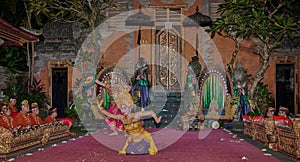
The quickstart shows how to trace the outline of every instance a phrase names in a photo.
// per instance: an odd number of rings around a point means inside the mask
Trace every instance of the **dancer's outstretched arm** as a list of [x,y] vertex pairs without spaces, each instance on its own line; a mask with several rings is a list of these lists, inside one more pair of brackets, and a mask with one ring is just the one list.
[[147,116],[152,116],[157,124],[158,123],[161,121],[162,116],[158,117],[157,116],[152,110],[148,111],[140,111],[135,113],[135,115],[138,119],[139,118]]
[[106,87],[106,84],[105,83],[98,81],[100,80],[95,80],[95,83],[103,87]]
[[112,114],[105,110],[102,105],[103,103],[103,99],[101,99],[101,100],[98,104],[98,106],[101,112],[108,117],[111,118],[119,120],[122,120],[123,121],[124,116],[119,114],[118,115]]

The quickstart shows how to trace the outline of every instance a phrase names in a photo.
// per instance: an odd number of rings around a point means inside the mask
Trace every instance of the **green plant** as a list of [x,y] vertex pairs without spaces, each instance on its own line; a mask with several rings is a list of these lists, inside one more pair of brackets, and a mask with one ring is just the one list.
[[10,80],[12,81],[7,83],[7,88],[5,89],[3,89],[5,95],[8,96],[15,96],[18,98],[17,103],[17,105],[19,105],[21,101],[26,99],[30,103],[37,102],[39,105],[41,109],[46,108],[47,104],[49,104],[48,99],[45,92],[44,91],[45,87],[44,86],[46,85],[41,84],[41,80],[36,80],[34,77],[33,83],[30,87],[28,92],[28,84],[27,86],[28,81],[26,76],[17,76],[13,79]]
[[[4,94],[9,97],[12,96],[16,96],[17,98],[20,94],[24,94],[27,93],[27,80],[26,75],[22,74],[17,74],[15,75],[9,75],[8,82],[6,82],[7,88],[3,89]],[[25,88],[26,86],[26,90]]]
[[264,114],[266,111],[268,107],[274,107],[274,100],[271,95],[271,92],[268,90],[267,85],[263,84],[264,83],[259,83],[255,92],[254,99],[257,104],[257,106],[262,114]]
[[37,80],[34,78],[33,82],[30,88],[30,92],[28,97],[31,97],[27,99],[32,102],[29,103],[36,102],[41,106],[45,106],[45,104],[48,104],[48,100],[45,92],[44,91],[45,89],[44,84],[41,84],[41,80]]
[[1,46],[0,51],[1,58],[0,61],[0,66],[6,67],[10,69],[14,69],[22,71],[27,71],[28,69],[28,67],[26,65],[26,55],[25,50],[27,50],[23,47],[13,46]]
[[64,108],[66,109],[64,110],[66,115],[68,116],[66,117],[73,118],[71,119],[75,120],[79,121],[80,117],[81,114],[83,113],[80,109],[76,108],[76,107],[75,103],[72,103],[68,108]]
[[256,107],[255,106],[254,111],[253,111],[249,114],[252,116],[261,116],[263,114],[261,114],[259,109]]
[[66,116],[67,114],[67,117],[71,118],[75,120],[75,119],[79,119],[79,116],[76,109],[71,107],[67,107],[69,108],[65,108],[65,111],[64,109]]
[[82,98],[79,97],[75,99],[73,104],[71,105],[73,105],[75,110],[76,110],[79,117],[80,117],[84,114],[83,107],[82,109],[84,102],[85,104],[85,100]]

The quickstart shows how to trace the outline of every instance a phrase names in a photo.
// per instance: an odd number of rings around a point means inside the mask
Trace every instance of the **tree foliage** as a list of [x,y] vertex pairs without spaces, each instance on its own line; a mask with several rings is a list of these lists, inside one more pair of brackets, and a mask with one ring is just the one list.
[[4,19],[9,22],[15,26],[22,26],[27,28],[30,29],[29,26],[32,26],[32,29],[38,29],[42,27],[44,23],[45,23],[49,20],[48,19],[45,15],[36,15],[38,16],[32,15],[30,17],[30,25],[27,15],[27,6],[28,0],[2,0],[0,3],[0,17]]
[[0,49],[0,58],[1,56],[0,62],[0,66],[6,67],[10,69],[14,69],[24,71],[28,70],[28,68],[26,64],[26,56],[25,49],[24,47],[12,46],[2,46]]
[[36,17],[43,15],[47,16],[50,20],[54,21],[77,22],[81,22],[86,23],[86,25],[91,28],[89,29],[94,29],[97,19],[99,16],[103,16],[101,12],[112,5],[112,0],[29,0],[27,1],[28,7],[28,12],[30,15],[34,15]]
[[239,40],[250,38],[253,39],[258,40],[258,47],[255,53],[259,55],[261,59],[261,66],[255,77],[249,94],[252,99],[258,83],[262,80],[269,65],[269,61],[272,56],[272,52],[281,42],[284,37],[287,37],[292,40],[295,33],[299,32],[300,25],[299,14],[299,1],[297,0],[225,0],[225,3],[219,5],[218,12],[222,16],[215,21],[214,20],[212,27],[208,30],[213,38],[216,34],[233,39],[239,47]]

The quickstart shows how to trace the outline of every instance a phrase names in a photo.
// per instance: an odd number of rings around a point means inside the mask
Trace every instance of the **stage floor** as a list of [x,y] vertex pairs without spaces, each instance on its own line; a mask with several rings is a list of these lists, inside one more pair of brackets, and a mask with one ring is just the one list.
[[123,133],[115,136],[110,136],[108,129],[102,129],[87,134],[66,140],[45,148],[41,148],[33,152],[28,152],[12,159],[7,159],[21,162],[28,161],[32,162],[49,161],[83,161],[87,162],[92,161],[121,161],[128,161],[132,162],[147,161],[161,161],[165,162],[174,161],[186,161],[190,162],[193,161],[197,162],[200,161],[207,162],[226,161],[230,162],[246,160],[249,161],[260,161],[269,162],[282,161],[272,156],[269,151],[265,152],[260,148],[249,143],[242,137],[225,129],[221,129],[213,130],[209,129],[198,131],[189,132],[173,129],[148,129],[152,134],[154,140],[159,150],[158,154],[153,156],[149,155],[118,155],[117,151],[121,149],[127,138]]

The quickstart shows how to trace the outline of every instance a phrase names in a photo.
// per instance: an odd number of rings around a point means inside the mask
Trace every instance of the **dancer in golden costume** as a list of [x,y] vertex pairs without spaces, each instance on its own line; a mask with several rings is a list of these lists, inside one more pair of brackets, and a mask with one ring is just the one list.
[[[122,113],[117,103],[124,98],[131,98],[129,91],[130,91],[131,87],[128,85],[118,83],[118,79],[114,72],[111,72],[109,77],[110,81],[109,83],[103,83],[98,80],[95,81],[95,83],[103,87],[104,88],[103,93],[103,107],[110,113],[116,115],[122,114]],[[113,131],[114,132],[109,135],[118,135],[118,131],[124,131],[124,126],[122,121],[114,118],[110,118],[109,115],[106,119],[106,122],[109,129]]]
[[132,108],[134,107],[134,104],[130,95],[126,95],[122,94],[120,95],[116,95],[116,102],[118,106],[122,112],[122,114],[115,115],[110,113],[105,110],[102,104],[103,104],[103,100],[102,98],[98,104],[98,105],[102,113],[107,116],[111,118],[117,119],[122,121],[124,125],[125,129],[125,131],[129,133],[130,135],[127,140],[122,150],[117,153],[121,154],[148,154],[153,155],[157,154],[158,150],[152,138],[151,134],[142,127],[141,118],[147,116],[151,116],[155,119],[156,123],[160,123],[161,117],[157,117],[155,113],[152,111],[146,111],[132,112]]

